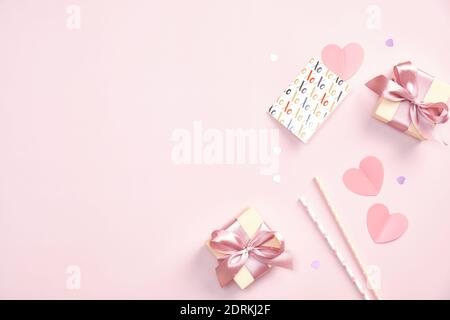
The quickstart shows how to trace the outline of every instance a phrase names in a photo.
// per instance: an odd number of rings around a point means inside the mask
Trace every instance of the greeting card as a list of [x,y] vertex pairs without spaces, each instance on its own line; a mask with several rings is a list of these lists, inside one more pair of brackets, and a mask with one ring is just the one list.
[[325,66],[320,59],[315,58],[311,58],[304,68],[302,68],[299,74],[268,110],[269,114],[296,136],[303,142],[308,142],[312,136],[322,124],[344,99],[350,91],[351,88],[349,84]]

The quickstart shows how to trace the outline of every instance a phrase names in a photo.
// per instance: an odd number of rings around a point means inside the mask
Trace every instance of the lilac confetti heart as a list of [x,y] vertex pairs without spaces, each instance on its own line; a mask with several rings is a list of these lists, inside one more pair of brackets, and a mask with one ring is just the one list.
[[385,45],[389,47],[393,47],[394,46],[394,42],[393,39],[389,38],[391,39],[387,39],[385,42]]
[[403,185],[406,179],[404,176],[398,176],[400,177],[396,177],[398,178],[396,179],[398,183],[402,185],[402,183]]
[[320,261],[316,260],[315,260],[311,263],[311,267],[316,270],[318,270],[320,266]]

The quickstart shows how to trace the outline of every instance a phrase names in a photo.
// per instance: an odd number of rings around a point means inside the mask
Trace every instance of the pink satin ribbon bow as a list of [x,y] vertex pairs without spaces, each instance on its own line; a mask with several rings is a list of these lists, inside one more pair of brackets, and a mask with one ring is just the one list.
[[366,83],[366,86],[380,96],[388,100],[397,102],[408,101],[410,106],[409,109],[409,119],[394,119],[396,127],[406,131],[409,127],[402,125],[408,122],[412,123],[419,133],[427,139],[433,139],[438,140],[433,131],[435,125],[447,122],[448,118],[448,108],[447,104],[443,102],[429,103],[423,101],[418,98],[418,93],[420,86],[418,83],[422,76],[418,74],[417,68],[410,62],[405,62],[399,64],[394,67],[394,77],[392,80],[382,75],[376,77]]
[[[287,268],[292,268],[292,259],[289,253],[284,250],[284,241],[278,232],[270,231],[264,231],[259,229],[251,239],[245,238],[234,232],[226,230],[217,230],[212,233],[210,244],[212,249],[224,255],[224,257],[219,259],[219,264],[216,269],[217,276],[222,287],[230,282],[238,272],[247,262],[251,257],[259,262],[264,270],[271,266],[277,266]],[[280,247],[278,248],[263,245],[275,237],[280,241]]]

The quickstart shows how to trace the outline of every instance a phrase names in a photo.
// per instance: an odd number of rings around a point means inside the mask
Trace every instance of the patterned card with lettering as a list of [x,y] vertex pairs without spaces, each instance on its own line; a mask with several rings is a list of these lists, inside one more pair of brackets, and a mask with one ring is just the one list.
[[302,69],[300,73],[269,109],[269,114],[300,139],[304,143],[308,142],[312,136],[329,115],[334,111],[339,104],[347,95],[350,91],[350,85],[330,70],[317,58],[311,58],[306,66]]

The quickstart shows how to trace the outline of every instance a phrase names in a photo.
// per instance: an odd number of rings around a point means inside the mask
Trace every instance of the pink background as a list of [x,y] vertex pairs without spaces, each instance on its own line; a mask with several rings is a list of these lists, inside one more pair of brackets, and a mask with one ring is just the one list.
[[[306,195],[342,251],[343,243],[311,180],[314,175],[322,176],[365,265],[377,265],[381,271],[381,296],[387,299],[450,299],[449,224],[450,150],[434,143],[420,143],[370,118],[377,99],[363,84],[378,73],[387,73],[395,63],[409,59],[425,70],[450,83],[450,2],[446,0],[419,3],[408,1],[212,1],[49,1],[0,0],[0,298],[96,298],[359,299],[357,292],[297,201],[298,195]],[[357,41],[365,48],[365,60],[360,70],[350,81],[354,90],[306,146],[268,117],[266,110],[307,61],[329,43],[344,44]],[[203,245],[212,230],[221,226],[247,206],[254,206],[272,227],[283,233],[297,265],[294,271],[275,269],[243,292],[234,285],[220,289],[214,273],[216,262]],[[193,120],[201,120],[205,128],[255,128],[280,129],[280,184],[259,173],[258,165],[175,165],[171,160],[171,133],[178,128],[192,129]],[[379,196],[370,198],[351,194],[341,182],[343,172],[369,154],[381,158],[385,168],[385,182]],[[403,237],[389,244],[374,244],[366,228],[366,210],[377,201],[385,204],[394,212],[403,212],[411,225]],[[81,267],[81,290],[66,289],[66,266],[75,264]],[[68,30],[66,7],[73,3],[81,7],[81,30]],[[366,9],[370,3],[381,7],[381,30],[368,30]],[[321,261],[318,271],[310,267],[313,259]],[[402,186],[395,181],[400,174],[407,178]],[[450,140],[450,124],[441,130]],[[384,43],[387,38],[395,39],[393,48]],[[280,56],[275,63],[269,59],[271,52]]]

